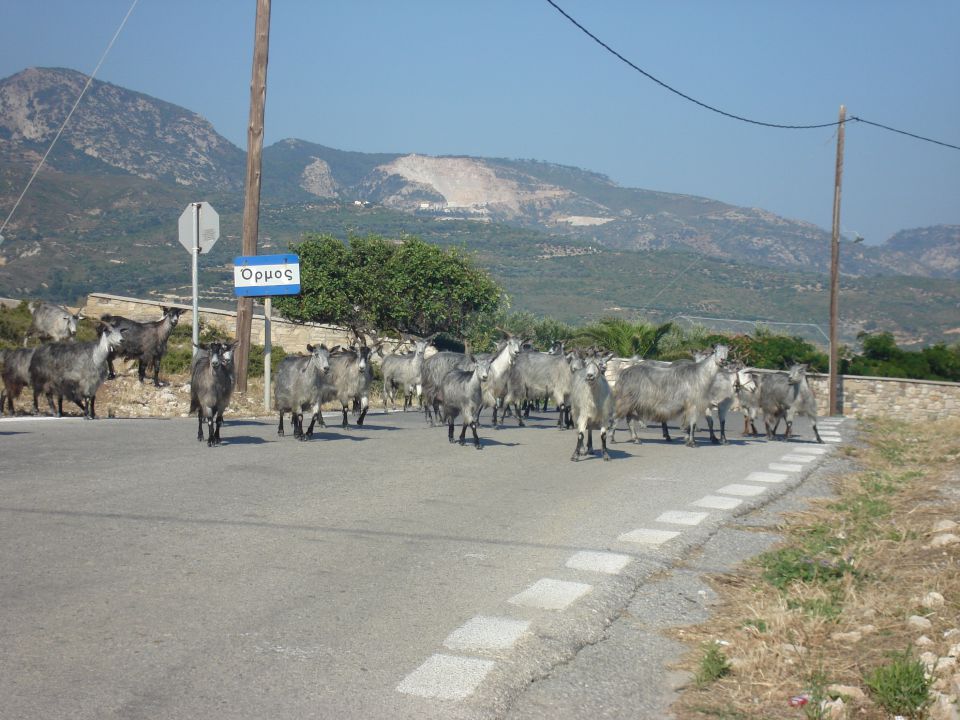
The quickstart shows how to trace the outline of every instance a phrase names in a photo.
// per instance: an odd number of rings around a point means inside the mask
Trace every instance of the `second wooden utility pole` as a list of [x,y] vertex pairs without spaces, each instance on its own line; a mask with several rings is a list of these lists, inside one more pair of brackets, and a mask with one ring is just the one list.
[[839,379],[838,366],[838,330],[839,308],[839,251],[841,194],[846,110],[841,104],[839,114],[833,211],[831,255],[830,302],[830,353],[829,376],[829,415],[840,415],[838,392]]
[[[251,95],[248,130],[248,149],[244,211],[242,225],[242,255],[249,256],[257,254],[263,140],[271,0],[257,0],[255,31],[255,41],[251,85]],[[236,373],[236,390],[246,392],[253,305],[252,297],[242,297],[238,299],[236,325],[236,338],[238,342],[235,361]]]

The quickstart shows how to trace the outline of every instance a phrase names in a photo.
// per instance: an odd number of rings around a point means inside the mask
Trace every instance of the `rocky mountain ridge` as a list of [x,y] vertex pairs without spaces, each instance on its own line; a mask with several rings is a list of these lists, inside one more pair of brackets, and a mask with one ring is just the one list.
[[[829,261],[829,233],[809,223],[787,219],[761,209],[737,207],[707,198],[620,187],[601,174],[541,161],[406,154],[378,154],[342,151],[290,138],[264,149],[263,195],[266,201],[290,204],[322,200],[370,202],[411,214],[513,224],[620,250],[686,250],[721,259],[800,271],[827,271]],[[242,190],[246,154],[216,133],[207,120],[185,109],[109,83],[94,80],[46,165],[64,175],[129,175],[165,185],[235,195]],[[67,69],[32,68],[0,81],[0,160],[25,166],[36,164],[87,81],[86,75]],[[904,275],[960,279],[960,225],[902,231],[881,247],[844,241],[842,272],[849,275]],[[6,199],[18,189],[12,183],[0,191]],[[21,219],[15,218],[7,234],[13,239]]]

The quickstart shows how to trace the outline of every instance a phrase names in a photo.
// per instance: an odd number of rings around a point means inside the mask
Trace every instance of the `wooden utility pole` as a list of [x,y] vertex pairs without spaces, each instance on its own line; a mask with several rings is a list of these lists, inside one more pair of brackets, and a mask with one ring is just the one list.
[[[269,38],[270,10],[271,0],[257,0],[255,31],[255,41],[251,85],[251,95],[248,128],[248,149],[244,211],[242,225],[242,255],[257,255],[262,157]],[[253,305],[253,298],[242,297],[238,299],[236,325],[236,337],[239,343],[236,352],[236,390],[246,392]]]
[[838,392],[839,381],[838,364],[838,331],[839,309],[838,299],[839,289],[839,251],[841,194],[846,110],[842,104],[839,111],[835,179],[831,252],[830,309],[830,354],[829,377],[829,415],[840,415]]

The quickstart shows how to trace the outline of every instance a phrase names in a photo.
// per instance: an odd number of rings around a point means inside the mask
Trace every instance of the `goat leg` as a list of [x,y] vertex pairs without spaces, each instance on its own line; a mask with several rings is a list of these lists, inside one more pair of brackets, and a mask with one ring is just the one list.
[[716,435],[714,431],[714,421],[712,415],[708,414],[707,413],[706,418],[709,430],[710,439],[711,443],[716,444],[720,444],[720,439]]
[[468,424],[468,422],[464,419],[458,441],[461,446],[465,444],[465,436]]
[[348,418],[347,420],[348,412],[348,406],[344,404],[342,407],[342,428],[347,430],[348,426]]
[[471,421],[470,426],[473,435],[475,448],[479,450],[481,449],[481,446],[477,431],[477,421]]
[[587,429],[587,439],[586,452],[589,456],[593,454],[592,429]]
[[204,441],[203,428],[203,413],[201,408],[198,412],[198,428],[197,441]]
[[818,443],[822,444],[823,442],[819,433],[818,430],[816,421],[814,420],[812,425],[815,436]]
[[672,439],[669,433],[668,428],[666,422],[661,422],[662,435],[666,442],[672,442]]
[[448,421],[448,441],[453,444],[454,441],[454,431],[453,420],[451,417]]
[[572,456],[571,457],[571,461],[578,461],[581,454],[583,444],[584,436],[582,431],[578,433],[578,438],[576,447]]
[[610,461],[610,456],[607,447],[607,431],[606,427],[601,429],[601,447],[602,449],[601,454],[604,461]]
[[[282,437],[285,435],[284,428],[284,413],[281,411],[279,414],[278,436]],[[293,415],[293,413],[290,414]]]

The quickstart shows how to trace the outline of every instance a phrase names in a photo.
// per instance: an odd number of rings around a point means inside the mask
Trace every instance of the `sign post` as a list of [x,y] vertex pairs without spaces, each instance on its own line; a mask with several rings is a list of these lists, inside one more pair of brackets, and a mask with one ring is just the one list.
[[188,205],[181,215],[178,222],[178,241],[192,254],[192,332],[193,354],[196,354],[199,341],[198,266],[198,255],[208,253],[220,236],[219,215],[208,202],[196,202]]
[[272,295],[294,295],[300,293],[300,268],[298,255],[293,254],[282,254],[278,255],[257,255],[236,257],[234,261],[234,275],[235,295],[242,297],[264,297],[264,407],[267,412],[271,409],[270,392],[271,381],[272,334]]

